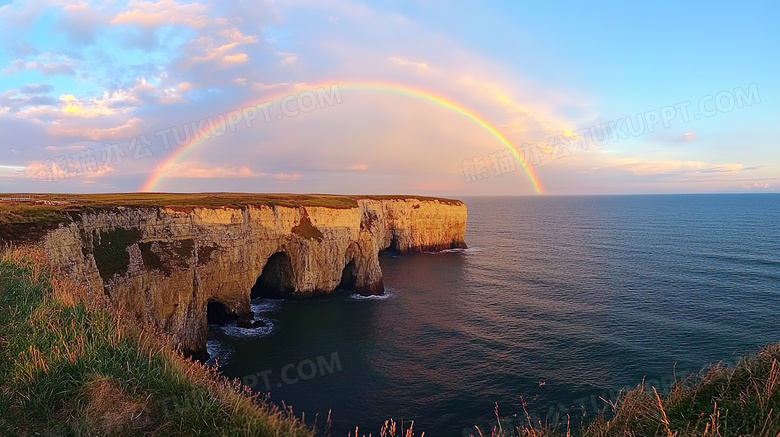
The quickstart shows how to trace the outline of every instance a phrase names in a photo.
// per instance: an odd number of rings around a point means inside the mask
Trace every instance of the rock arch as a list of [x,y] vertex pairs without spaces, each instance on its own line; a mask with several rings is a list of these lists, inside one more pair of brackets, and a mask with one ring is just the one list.
[[344,259],[344,266],[342,270],[341,278],[337,288],[354,292],[358,284],[359,270],[358,264],[360,261],[361,251],[359,246],[355,241],[346,248]]
[[346,264],[342,272],[341,280],[337,288],[345,290],[354,291],[355,287],[357,283],[357,270],[356,263],[355,259],[350,259]]
[[295,278],[291,258],[283,251],[279,251],[270,256],[251,290],[251,298],[260,297],[287,298],[294,297],[295,287]]

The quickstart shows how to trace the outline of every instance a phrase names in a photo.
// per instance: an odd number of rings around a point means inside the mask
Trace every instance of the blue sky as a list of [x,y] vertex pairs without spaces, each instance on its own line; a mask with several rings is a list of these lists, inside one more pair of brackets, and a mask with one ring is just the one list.
[[[329,1],[186,2],[174,0],[97,3],[39,0],[0,3],[0,25],[4,30],[0,58],[0,192],[122,192],[139,190],[370,193],[408,193],[434,195],[534,195],[533,174],[545,194],[772,192],[780,189],[780,154],[772,130],[780,115],[778,80],[780,35],[775,22],[780,13],[777,2],[559,2]],[[267,101],[270,120],[241,121],[223,135],[213,135],[179,156],[191,143],[190,127],[204,126]],[[326,91],[339,99],[306,110],[284,111],[282,97],[300,110],[300,98]],[[593,141],[604,134],[610,141]]]

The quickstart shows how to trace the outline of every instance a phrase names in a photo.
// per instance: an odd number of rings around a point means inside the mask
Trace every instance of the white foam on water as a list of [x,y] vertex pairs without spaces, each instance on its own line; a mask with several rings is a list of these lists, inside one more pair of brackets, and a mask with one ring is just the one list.
[[250,300],[250,307],[254,314],[262,313],[277,310],[281,304],[281,302],[279,299],[258,298]]
[[463,248],[447,249],[437,252],[430,252],[433,253],[468,253],[481,252],[482,248],[475,247],[472,247],[468,248]]
[[222,344],[219,340],[215,339],[211,339],[206,342],[206,347],[209,357],[205,364],[209,366],[215,366],[217,363],[217,359],[220,364],[225,363],[229,358],[232,352]]
[[229,324],[219,328],[228,336],[236,338],[260,338],[269,335],[275,331],[275,327],[271,320],[266,318],[255,315],[254,321],[260,320],[266,322],[265,326],[253,328],[245,328],[239,327],[234,324]]
[[383,295],[379,295],[363,296],[358,294],[354,294],[350,295],[349,299],[362,301],[365,300],[384,300],[393,297],[398,290],[394,289],[395,288],[386,287]]

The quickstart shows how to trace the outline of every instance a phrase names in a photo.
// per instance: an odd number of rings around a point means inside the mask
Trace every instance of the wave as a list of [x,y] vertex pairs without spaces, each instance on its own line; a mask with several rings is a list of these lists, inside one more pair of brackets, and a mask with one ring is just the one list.
[[461,248],[447,249],[436,252],[428,252],[431,253],[471,253],[480,252],[484,249],[477,247],[472,247],[468,248]]
[[229,358],[232,354],[232,350],[226,347],[222,342],[217,339],[209,339],[206,344],[206,348],[209,355],[208,360],[204,363],[208,366],[217,366],[219,362],[219,364],[224,364]]
[[255,321],[259,320],[265,322],[265,326],[253,328],[245,328],[239,327],[234,323],[223,326],[217,328],[222,330],[225,335],[236,338],[257,338],[266,336],[271,334],[275,331],[275,327],[271,320],[263,317],[256,317],[254,319]]
[[369,300],[384,300],[393,297],[398,290],[390,287],[385,287],[385,291],[383,295],[377,295],[365,296],[357,294],[351,294],[349,298],[351,300],[356,300],[360,301]]
[[[236,321],[223,326],[210,324],[208,329],[212,331],[211,338],[206,342],[206,347],[209,357],[205,364],[211,366],[217,365],[217,359],[220,365],[225,364],[230,358],[232,354],[232,350],[225,346],[224,337],[251,339],[264,337],[270,335],[275,332],[276,328],[273,322],[269,318],[263,317],[259,314],[275,309],[278,303],[270,300],[263,300],[251,304],[251,308],[254,314],[253,321],[262,321],[266,324],[260,327],[248,328],[237,327]],[[215,337],[216,331],[219,331]]]
[[250,301],[250,307],[253,313],[256,314],[270,312],[279,309],[282,301],[278,299],[260,298],[255,298]]

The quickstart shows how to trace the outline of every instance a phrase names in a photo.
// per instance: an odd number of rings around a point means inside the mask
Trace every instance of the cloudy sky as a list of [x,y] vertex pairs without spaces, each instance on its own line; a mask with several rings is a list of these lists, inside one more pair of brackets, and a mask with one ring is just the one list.
[[780,117],[778,2],[603,2],[579,5],[572,2],[337,1],[140,1],[74,2],[59,0],[0,2],[0,192],[248,191],[253,192],[386,193],[437,195],[500,195],[715,192],[769,192],[780,190],[780,148],[773,132]]

